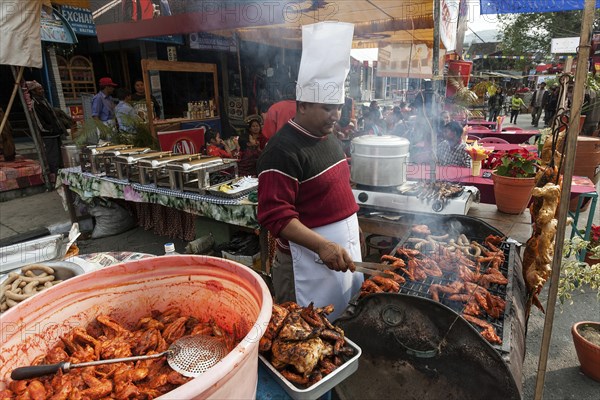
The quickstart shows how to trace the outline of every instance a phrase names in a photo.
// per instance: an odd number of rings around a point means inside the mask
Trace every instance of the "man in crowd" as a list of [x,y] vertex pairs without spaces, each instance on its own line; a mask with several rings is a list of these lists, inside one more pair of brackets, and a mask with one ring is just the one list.
[[532,126],[537,127],[541,116],[542,111],[545,107],[548,100],[548,93],[546,89],[545,90],[546,84],[542,82],[532,96],[530,105],[532,108],[531,114],[532,116]]
[[464,141],[464,129],[458,122],[452,121],[445,125],[443,129],[444,135],[444,140],[438,145],[438,163],[441,165],[452,165],[462,167],[471,167],[471,159],[466,150],[466,144]]
[[50,174],[50,180],[54,182],[58,169],[62,167],[61,144],[61,136],[66,132],[65,128],[61,125],[53,107],[45,97],[45,91],[41,84],[34,80],[32,81],[27,81],[26,85],[31,96],[33,109],[34,118],[43,140],[46,157]]
[[[354,269],[353,260],[361,261],[359,230],[356,213],[358,209],[349,184],[350,176],[346,157],[338,140],[332,134],[344,103],[344,82],[349,69],[349,56],[354,26],[346,23],[323,22],[303,27],[303,50],[298,79],[296,116],[282,127],[269,141],[258,162],[259,184],[258,221],[276,237],[288,241],[291,254],[292,268],[287,263],[279,264],[278,257],[285,256],[280,249],[274,258],[273,273],[276,299],[293,297],[300,305],[305,306],[312,302],[319,307],[333,304],[336,310],[330,316],[333,320],[343,312],[352,296],[357,293],[364,278],[362,274],[350,272]],[[313,91],[315,86],[324,87],[325,83],[335,91]]]
[[104,77],[99,80],[100,91],[92,98],[92,118],[112,128],[115,126],[115,115],[114,111],[115,107],[114,100],[112,95],[117,84],[113,82],[110,77]]

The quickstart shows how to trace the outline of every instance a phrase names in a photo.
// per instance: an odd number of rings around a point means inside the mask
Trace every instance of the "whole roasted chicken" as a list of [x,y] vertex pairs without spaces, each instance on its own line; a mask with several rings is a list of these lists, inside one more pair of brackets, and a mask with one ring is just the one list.
[[344,333],[340,328],[333,326],[325,317],[334,310],[332,305],[321,308],[315,308],[312,303],[307,307],[300,307],[297,303],[289,302],[280,305],[274,304],[271,320],[259,345],[259,349],[270,361],[273,366],[285,377],[292,382],[302,385],[309,385],[315,383],[334,370],[343,363],[342,356],[347,355],[352,355],[353,349],[345,345]]

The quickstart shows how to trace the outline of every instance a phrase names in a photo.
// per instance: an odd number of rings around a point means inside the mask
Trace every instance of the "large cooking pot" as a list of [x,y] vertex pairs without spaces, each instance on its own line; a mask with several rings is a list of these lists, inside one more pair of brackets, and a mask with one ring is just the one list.
[[351,180],[358,184],[370,186],[397,186],[403,184],[406,180],[406,171],[409,154],[409,140],[395,136],[372,136],[363,136],[353,139],[351,143],[351,155],[352,159]]
[[204,373],[165,395],[163,398],[180,399],[218,398],[253,399],[256,395],[258,376],[258,343],[271,317],[272,300],[267,287],[261,277],[247,267],[228,260],[203,256],[164,256],[119,264],[69,279],[24,301],[0,316],[1,335],[0,342],[0,391],[5,387],[14,368],[27,365],[59,342],[61,337],[77,326],[87,326],[100,314],[109,314],[122,323],[133,324],[153,310],[163,310],[174,306],[179,308],[183,315],[191,315],[202,321],[212,320],[229,332],[235,329],[246,335],[239,344],[223,359]]

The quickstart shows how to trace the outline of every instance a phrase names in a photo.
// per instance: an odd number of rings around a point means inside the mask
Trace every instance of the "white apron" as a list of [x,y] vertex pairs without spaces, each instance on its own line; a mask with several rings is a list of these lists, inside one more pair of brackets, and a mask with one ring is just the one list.
[[[290,247],[293,263],[296,302],[302,306],[308,306],[312,301],[316,307],[322,307],[333,303],[335,310],[329,317],[332,322],[346,309],[350,300],[359,290],[364,278],[363,273],[358,273],[333,271],[323,264],[317,253],[290,241]],[[361,255],[358,220],[355,213],[346,219],[324,226],[311,229],[328,239],[340,245],[347,250],[354,261],[362,261]]]

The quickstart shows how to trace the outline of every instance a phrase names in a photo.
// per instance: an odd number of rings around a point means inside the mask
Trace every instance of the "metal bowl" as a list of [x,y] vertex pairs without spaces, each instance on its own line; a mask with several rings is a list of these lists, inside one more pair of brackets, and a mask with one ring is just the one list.
[[[75,276],[85,273],[84,269],[79,265],[72,262],[64,261],[56,261],[52,262],[34,263],[40,265],[51,267],[54,271],[54,275],[56,280],[66,280]],[[1,276],[0,279],[0,283],[8,278],[8,274]],[[20,268],[9,272],[15,272],[21,275],[21,269]]]

